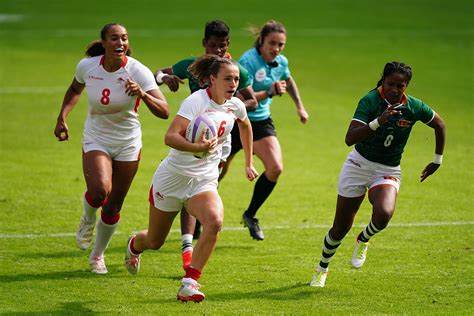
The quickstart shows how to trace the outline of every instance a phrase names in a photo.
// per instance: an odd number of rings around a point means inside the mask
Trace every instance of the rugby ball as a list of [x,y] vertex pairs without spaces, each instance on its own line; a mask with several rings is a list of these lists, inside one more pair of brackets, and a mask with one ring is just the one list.
[[[187,127],[185,136],[187,140],[192,143],[197,143],[200,139],[203,132],[207,140],[211,139],[217,135],[217,130],[214,121],[206,114],[204,113],[197,116],[190,121]],[[197,158],[202,158],[206,156],[209,152],[197,152],[192,154]]]

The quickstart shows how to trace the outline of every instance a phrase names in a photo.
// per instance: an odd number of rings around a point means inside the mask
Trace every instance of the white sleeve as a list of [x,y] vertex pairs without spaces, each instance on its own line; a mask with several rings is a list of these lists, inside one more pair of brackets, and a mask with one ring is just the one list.
[[234,103],[236,104],[237,110],[235,114],[238,120],[243,121],[247,118],[247,113],[245,105],[239,98],[235,98],[234,96],[233,100],[235,101]]
[[191,121],[192,119],[202,112],[200,109],[202,107],[199,96],[200,90],[199,90],[189,96],[182,102],[177,114],[178,115],[183,117]]
[[88,62],[87,64],[88,58],[83,58],[78,64],[76,68],[75,77],[76,81],[77,81],[82,84],[86,83],[85,82],[84,76],[87,70],[87,68]]
[[156,83],[152,72],[147,67],[142,64],[139,64],[134,74],[135,80],[145,92],[152,90],[160,89]]

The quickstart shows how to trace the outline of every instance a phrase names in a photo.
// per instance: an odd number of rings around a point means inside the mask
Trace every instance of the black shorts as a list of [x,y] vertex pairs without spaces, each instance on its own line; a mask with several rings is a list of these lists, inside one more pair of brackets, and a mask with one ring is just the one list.
[[[253,134],[253,141],[257,141],[266,137],[271,136],[276,136],[276,131],[271,118],[259,121],[251,121],[251,123]],[[243,148],[241,143],[238,125],[234,123],[234,126],[231,132],[232,142],[231,154],[235,154]]]

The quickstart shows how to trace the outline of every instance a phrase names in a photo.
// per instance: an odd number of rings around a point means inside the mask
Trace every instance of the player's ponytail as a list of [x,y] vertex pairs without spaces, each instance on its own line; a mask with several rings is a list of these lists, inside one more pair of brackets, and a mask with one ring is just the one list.
[[[85,52],[85,55],[90,57],[99,56],[105,54],[105,49],[102,44],[102,40],[105,40],[108,30],[113,26],[117,25],[121,26],[124,28],[126,27],[119,23],[110,23],[105,25],[102,29],[100,33],[100,40],[95,40],[88,45]],[[127,57],[132,55],[132,51],[130,47],[131,46],[129,46],[126,52]]]
[[406,76],[407,82],[407,87],[412,77],[412,72],[411,67],[406,64],[394,61],[392,62],[386,63],[383,72],[381,79],[378,82],[376,87],[377,87],[381,86],[385,78],[396,72],[400,73]]
[[216,55],[206,54],[195,60],[188,68],[189,72],[199,84],[202,87],[209,83],[211,75],[216,76],[220,69],[221,65],[225,64],[232,65],[237,65],[234,61],[229,59],[220,57]]

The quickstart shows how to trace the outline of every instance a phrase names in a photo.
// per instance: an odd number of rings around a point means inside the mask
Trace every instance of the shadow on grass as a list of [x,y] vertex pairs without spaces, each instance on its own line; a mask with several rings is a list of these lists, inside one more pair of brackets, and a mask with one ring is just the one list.
[[[67,250],[59,251],[55,248],[54,251],[42,252],[26,252],[15,254],[15,257],[19,258],[34,259],[39,259],[46,258],[44,259],[65,258],[83,258],[84,256],[89,257],[92,246],[87,250],[82,250],[76,247],[73,249]],[[110,247],[106,250],[106,254],[125,254],[126,245],[124,243],[123,247],[118,246],[114,247]],[[179,247],[177,251],[168,247],[159,250],[159,253],[179,253]]]
[[16,312],[0,313],[0,315],[60,315],[81,314],[87,314],[91,315],[100,314],[97,312],[95,312],[91,309],[84,306],[83,307],[83,303],[77,302],[69,302],[61,304],[58,310],[45,311],[39,312],[40,311],[26,312]]
[[82,270],[66,271],[60,272],[38,273],[27,273],[19,274],[11,275],[13,274],[0,275],[0,279],[2,280],[2,283],[20,282],[24,281],[41,280],[65,280],[76,279],[109,278],[113,278],[124,277],[120,274],[113,274],[99,275],[92,273],[87,269]]
[[[261,290],[257,291],[239,292],[229,291],[224,293],[210,294],[206,296],[206,300],[217,302],[234,302],[240,300],[248,302],[248,304],[255,300],[275,300],[280,301],[284,300],[291,301],[306,300],[311,297],[320,292],[309,287],[309,284],[300,282],[295,284],[281,287]],[[167,303],[174,302],[174,299],[166,298],[162,299],[155,299],[152,301],[141,301],[145,304],[153,302],[154,303]]]

